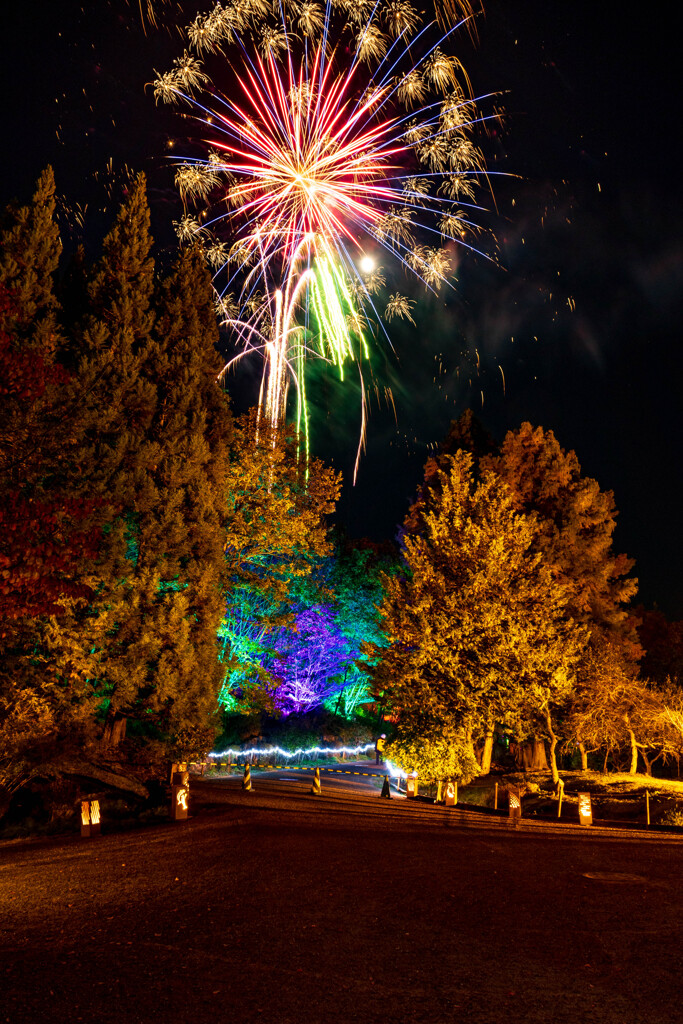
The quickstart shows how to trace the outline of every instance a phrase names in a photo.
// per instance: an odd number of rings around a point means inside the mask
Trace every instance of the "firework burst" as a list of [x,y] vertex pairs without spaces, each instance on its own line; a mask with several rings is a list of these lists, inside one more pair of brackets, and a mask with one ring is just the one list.
[[[176,182],[187,208],[178,228],[183,238],[202,238],[213,267],[224,322],[234,333],[239,350],[228,366],[257,351],[265,358],[260,407],[273,424],[285,420],[290,386],[296,387],[298,424],[308,438],[305,387],[305,362],[312,354],[336,366],[341,377],[350,360],[361,366],[368,355],[368,339],[384,330],[384,322],[400,316],[411,321],[414,302],[391,288],[377,259],[387,255],[393,273],[407,271],[434,291],[449,280],[455,246],[469,245],[475,188],[487,171],[475,137],[483,120],[458,57],[448,52],[454,28],[443,34],[434,22],[425,24],[407,0],[336,0],[325,7],[307,1],[271,8],[260,0],[234,0],[197,17],[187,31],[190,49],[153,83],[157,100],[192,104],[206,144],[204,155],[186,159],[177,167]],[[189,206],[202,206],[201,217],[192,216]],[[366,414],[363,402],[360,454]]]

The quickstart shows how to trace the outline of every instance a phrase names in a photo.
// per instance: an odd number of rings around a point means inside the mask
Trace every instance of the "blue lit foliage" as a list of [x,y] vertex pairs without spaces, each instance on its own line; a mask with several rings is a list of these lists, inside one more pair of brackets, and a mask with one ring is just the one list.
[[275,699],[276,706],[283,714],[307,712],[329,700],[339,693],[343,685],[344,672],[352,650],[348,641],[336,623],[330,609],[321,606],[302,610],[295,618],[293,628],[286,628],[281,630],[274,643],[276,654],[274,669],[281,681]]
[[322,584],[334,594],[333,604],[335,621],[343,633],[349,646],[349,653],[339,694],[335,700],[328,700],[327,707],[351,718],[361,705],[370,701],[370,669],[378,657],[377,652],[385,646],[385,637],[378,609],[384,597],[382,573],[392,571],[394,559],[386,555],[380,556],[372,548],[347,546],[338,548],[334,555],[321,564],[319,576]]

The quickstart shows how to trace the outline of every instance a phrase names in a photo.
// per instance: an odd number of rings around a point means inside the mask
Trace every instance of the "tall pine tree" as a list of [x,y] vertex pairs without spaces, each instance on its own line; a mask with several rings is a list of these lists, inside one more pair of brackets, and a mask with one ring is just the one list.
[[206,742],[217,693],[216,631],[220,614],[220,578],[223,567],[222,542],[231,418],[225,397],[216,382],[219,366],[214,346],[217,336],[210,281],[196,251],[183,252],[169,279],[156,289],[144,178],[139,178],[106,239],[89,287],[91,309],[78,338],[79,377],[87,413],[83,462],[83,482],[106,506],[106,545],[92,582],[98,594],[87,614],[78,615],[54,640],[93,682],[105,719],[102,742],[112,748],[125,736],[128,723],[135,732],[170,743]]

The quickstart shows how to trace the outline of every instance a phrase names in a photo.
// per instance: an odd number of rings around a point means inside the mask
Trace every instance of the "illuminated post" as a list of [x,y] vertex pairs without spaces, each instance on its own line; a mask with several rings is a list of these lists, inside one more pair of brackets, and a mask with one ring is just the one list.
[[560,819],[564,790],[564,782],[560,779],[558,783],[558,813],[557,815]]
[[592,825],[592,809],[590,793],[578,793],[578,801],[579,821],[581,825],[589,826]]
[[90,826],[90,802],[85,800],[81,802],[81,837],[88,837],[91,835]]
[[497,810],[498,806],[498,782],[495,782],[494,787],[494,810]]
[[178,763],[173,765],[172,772],[172,790],[170,814],[172,819],[176,821],[187,820],[189,807],[189,774],[186,763]]
[[647,826],[650,827],[650,817],[649,794],[649,790],[646,789],[646,818]]
[[407,798],[412,799],[416,798],[418,793],[418,780],[416,776],[409,776],[406,780],[406,794]]
[[510,786],[508,789],[509,809],[509,819],[516,822],[520,820],[522,816],[522,812],[521,795],[519,787]]
[[313,795],[322,795],[320,773],[320,768],[316,766],[314,773],[313,784],[309,794]]
[[441,803],[443,799],[442,793],[443,789],[443,784],[440,779],[437,783],[437,791],[436,796],[434,802],[436,804]]
[[457,803],[457,782],[451,780],[447,782],[445,792],[445,806],[455,806]]
[[81,837],[89,837],[99,835],[101,831],[100,812],[99,800],[81,800]]

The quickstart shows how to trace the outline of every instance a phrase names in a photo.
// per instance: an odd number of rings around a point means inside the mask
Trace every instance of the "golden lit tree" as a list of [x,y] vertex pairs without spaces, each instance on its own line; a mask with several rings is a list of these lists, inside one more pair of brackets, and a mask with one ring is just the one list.
[[[404,536],[405,573],[386,579],[387,595],[383,607],[390,647],[376,675],[376,685],[383,690],[387,706],[398,716],[399,731],[426,720],[451,728],[461,725],[471,734],[488,735],[497,721],[516,723],[526,720],[552,724],[555,708],[572,689],[575,667],[588,634],[567,615],[568,589],[556,580],[534,545],[537,537],[536,519],[517,510],[507,486],[492,472],[485,472],[478,483],[473,479],[472,456],[462,451],[444,458],[438,473],[438,487],[428,488],[408,516],[417,528]],[[554,744],[550,743],[553,772],[557,777]]]

